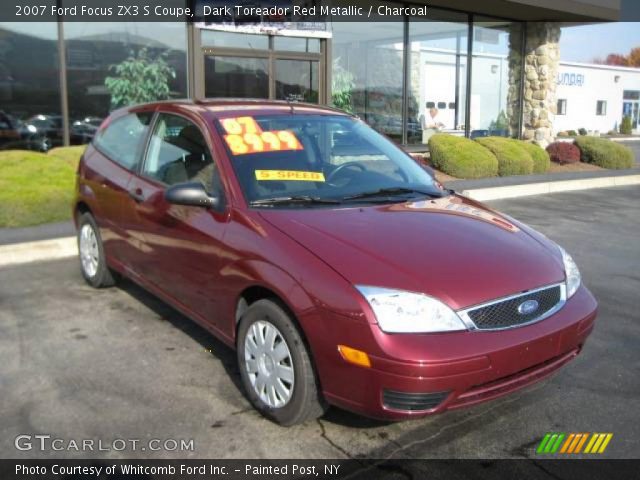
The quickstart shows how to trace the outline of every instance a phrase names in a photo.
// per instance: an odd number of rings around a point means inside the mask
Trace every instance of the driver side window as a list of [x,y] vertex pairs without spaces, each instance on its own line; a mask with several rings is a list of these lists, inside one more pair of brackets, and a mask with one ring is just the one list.
[[201,182],[209,193],[221,195],[221,187],[219,174],[201,130],[188,119],[175,115],[160,113],[154,127],[142,173],[167,185],[173,185],[186,182]]

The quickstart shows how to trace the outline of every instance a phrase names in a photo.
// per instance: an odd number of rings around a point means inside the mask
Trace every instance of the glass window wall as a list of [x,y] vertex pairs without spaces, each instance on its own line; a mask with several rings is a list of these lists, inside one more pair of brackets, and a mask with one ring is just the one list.
[[439,131],[464,136],[465,127],[468,30],[467,15],[448,12],[439,12],[434,9],[429,9],[433,14],[432,21],[421,21],[409,18],[409,76],[407,102],[407,143],[411,145],[426,144],[430,136]]
[[403,46],[404,24],[400,22],[377,22],[373,25],[363,22],[334,22],[332,44],[332,102],[334,106],[353,112],[378,131],[390,137],[397,142],[402,142],[403,66]]
[[520,84],[522,23],[487,19],[478,17],[473,26],[473,50],[472,77],[470,99],[470,131],[472,137],[491,135],[510,137],[518,137],[518,101],[520,94]]
[[[67,79],[69,95],[70,131],[73,143],[90,141],[98,125],[113,109],[130,104],[172,98],[183,98],[187,96],[186,60],[186,28],[184,23],[92,23],[68,22],[64,26],[67,67]],[[135,76],[119,75],[116,68],[126,62],[133,68],[142,68],[142,64],[153,65],[160,73],[155,80],[142,81]],[[108,77],[120,79],[120,94],[108,87]]]
[[63,141],[59,80],[57,34],[57,25],[53,23],[0,23],[0,149],[29,149],[45,151],[52,147],[61,145]]

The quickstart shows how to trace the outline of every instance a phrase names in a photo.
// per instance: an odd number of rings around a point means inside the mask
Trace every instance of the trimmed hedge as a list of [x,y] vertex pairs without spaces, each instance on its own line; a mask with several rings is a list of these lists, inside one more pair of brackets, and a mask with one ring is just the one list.
[[523,146],[524,142],[518,140],[502,137],[481,137],[474,140],[493,152],[498,161],[498,173],[500,176],[523,175],[531,174],[533,171],[533,166],[534,162],[528,150]]
[[531,157],[533,161],[533,173],[545,173],[550,167],[550,156],[548,152],[537,145],[532,143],[526,142],[521,142],[522,146],[527,150]]
[[583,162],[592,164],[609,169],[624,169],[633,168],[635,161],[633,151],[629,148],[607,139],[586,136],[588,137],[579,137],[574,141],[581,152],[581,158]]
[[579,148],[572,143],[566,142],[557,142],[550,144],[547,148],[547,152],[549,153],[551,161],[562,165],[576,163],[580,161],[581,152]]
[[458,178],[471,179],[498,176],[498,161],[492,153],[481,145],[469,139],[446,134],[435,134],[429,138],[429,146],[431,158],[431,164],[437,169],[447,174]]

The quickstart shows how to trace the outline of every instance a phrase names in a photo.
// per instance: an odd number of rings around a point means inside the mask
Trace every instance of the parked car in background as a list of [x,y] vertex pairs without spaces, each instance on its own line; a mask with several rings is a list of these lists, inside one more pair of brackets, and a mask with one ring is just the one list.
[[[63,117],[59,115],[40,114],[34,115],[22,122],[0,111],[0,149],[22,149],[46,152],[52,148],[64,145]],[[69,140],[71,145],[82,145],[90,143],[103,119],[93,116],[89,116],[73,122],[69,130]]]
[[[46,152],[52,147],[53,143],[51,139],[48,135],[53,135],[51,131],[44,128],[41,123],[37,125],[32,122],[38,122],[37,118],[33,117],[26,122],[23,122],[10,115],[4,113],[0,113],[0,149],[22,149]],[[46,116],[35,116],[44,118]]]
[[102,118],[89,116],[73,122],[70,129],[70,140],[72,144],[85,144],[90,142],[98,129],[103,120]]
[[39,114],[31,117],[26,120],[22,128],[23,139],[43,139],[43,152],[53,147],[63,145],[63,123],[62,116],[58,115],[51,115]]
[[331,404],[372,417],[395,420],[418,417],[477,404],[515,391],[544,379],[579,354],[593,328],[597,305],[571,256],[558,245],[522,223],[442,187],[404,151],[358,119],[337,110],[313,105],[259,100],[209,100],[154,103],[118,110],[105,121],[80,161],[74,210],[82,276],[94,287],[112,286],[120,275],[128,277],[202,325],[236,352],[242,383],[250,401],[263,415],[286,426],[317,418]]
[[15,119],[2,111],[0,111],[0,149],[3,145],[18,141],[21,137],[20,128],[20,123]]

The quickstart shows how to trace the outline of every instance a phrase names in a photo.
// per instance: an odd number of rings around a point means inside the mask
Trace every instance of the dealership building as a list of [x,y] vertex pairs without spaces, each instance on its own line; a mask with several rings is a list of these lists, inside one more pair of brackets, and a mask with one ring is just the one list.
[[[440,130],[470,137],[493,134],[517,137],[548,144],[559,131],[583,129],[604,133],[617,128],[624,114],[632,117],[634,129],[639,129],[640,72],[635,69],[563,62],[558,42],[564,29],[583,22],[602,22],[620,19],[620,1],[612,0],[433,0],[408,2],[401,5],[428,6],[426,17],[394,17],[394,21],[338,21],[334,17],[307,23],[294,18],[205,18],[193,23],[105,23],[65,21],[57,23],[0,23],[0,132],[12,122],[26,124],[56,119],[50,130],[56,144],[87,140],[75,131],[87,118],[97,124],[114,106],[104,79],[115,74],[112,67],[143,50],[151,57],[162,56],[174,72],[169,85],[171,98],[243,97],[302,101],[332,105],[352,112],[408,149],[425,149],[429,119],[436,116]],[[222,0],[185,0],[195,10]],[[271,0],[274,5],[298,4],[313,5],[314,1]],[[380,0],[375,5],[399,4]]]

